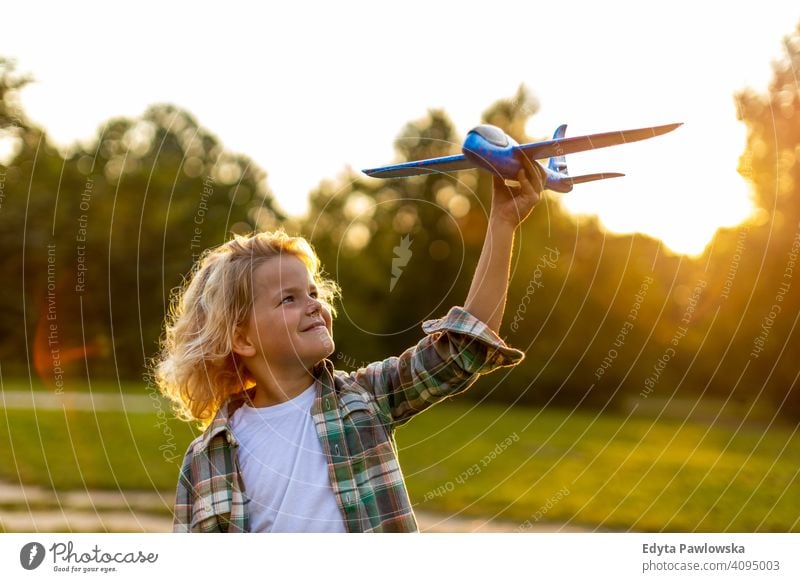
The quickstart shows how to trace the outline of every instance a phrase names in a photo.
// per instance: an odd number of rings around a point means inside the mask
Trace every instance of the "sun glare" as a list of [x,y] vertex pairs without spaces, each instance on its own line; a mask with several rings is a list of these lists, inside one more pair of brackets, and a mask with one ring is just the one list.
[[605,228],[615,234],[639,233],[660,239],[673,253],[700,256],[719,228],[736,226],[754,213],[748,181],[736,171],[740,157],[746,148],[745,129],[736,119],[734,107],[726,108],[699,99],[679,114],[684,125],[668,134],[644,141],[566,157],[571,175],[593,172],[618,171],[625,173],[624,177],[581,185],[562,197],[563,204],[570,212],[581,215],[594,214]]

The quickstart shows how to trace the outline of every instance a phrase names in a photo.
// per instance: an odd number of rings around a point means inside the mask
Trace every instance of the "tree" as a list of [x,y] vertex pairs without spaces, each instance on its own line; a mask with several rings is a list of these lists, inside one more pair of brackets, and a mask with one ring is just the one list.
[[800,172],[797,155],[800,150],[800,89],[795,73],[800,67],[800,26],[784,39],[785,58],[773,65],[774,75],[765,95],[748,88],[736,95],[739,117],[748,126],[747,148],[740,160],[740,172],[752,181],[758,212],[745,227],[720,233],[715,242],[717,258],[716,284],[725,291],[725,322],[718,342],[725,350],[719,356],[724,372],[715,378],[712,386],[717,393],[728,394],[749,405],[763,407],[767,403],[781,412],[787,419],[800,422],[800,389],[797,384],[798,367],[794,356],[800,348],[797,326],[800,309]]
[[6,373],[26,373],[30,360],[46,382],[53,382],[58,367],[67,376],[105,376],[142,377],[147,359],[155,353],[171,291],[180,284],[204,249],[227,241],[231,233],[273,228],[286,218],[276,209],[266,183],[266,174],[245,156],[226,151],[219,141],[186,112],[169,105],[153,105],[139,119],[117,118],[106,121],[90,144],[75,144],[64,156],[50,146],[45,133],[28,123],[13,98],[24,82],[8,61],[0,61],[0,120],[17,141],[17,151],[7,167],[2,167],[0,220],[4,249],[0,269],[10,287],[0,300],[10,317],[4,318],[2,352]]

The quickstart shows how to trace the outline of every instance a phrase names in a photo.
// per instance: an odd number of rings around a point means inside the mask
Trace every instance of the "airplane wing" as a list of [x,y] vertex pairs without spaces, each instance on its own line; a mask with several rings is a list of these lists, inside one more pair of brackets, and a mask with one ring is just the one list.
[[683,123],[675,123],[666,125],[637,129],[616,131],[582,136],[555,139],[521,145],[517,148],[525,154],[531,160],[541,159],[622,144],[650,138],[667,133],[679,127]]
[[367,175],[378,178],[386,178],[405,177],[424,174],[447,172],[459,170],[469,169],[477,167],[463,155],[455,155],[443,157],[435,158],[364,170],[362,171]]
[[614,172],[607,172],[603,173],[588,174],[577,176],[568,176],[562,179],[572,184],[586,183],[587,182],[607,179],[626,176],[625,174]]

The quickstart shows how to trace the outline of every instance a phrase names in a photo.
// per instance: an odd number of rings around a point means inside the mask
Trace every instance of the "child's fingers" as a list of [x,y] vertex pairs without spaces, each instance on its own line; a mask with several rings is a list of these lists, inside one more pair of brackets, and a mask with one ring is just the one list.
[[521,189],[527,193],[535,193],[535,189],[530,176],[525,169],[520,169],[517,178],[520,184]]
[[510,190],[506,182],[502,176],[497,175],[493,175],[493,185],[495,190]]
[[517,158],[521,161],[523,168],[525,168],[527,172],[532,175],[536,172],[533,167],[534,164],[533,161],[528,158],[525,154],[519,153]]
[[534,187],[525,171],[521,169],[518,174],[518,178],[520,182],[520,192],[531,198],[535,204],[539,200],[541,188]]
[[536,191],[538,192],[542,190],[544,185],[544,177],[539,164],[530,159],[525,155],[518,151],[518,156],[517,156],[521,163],[530,182]]

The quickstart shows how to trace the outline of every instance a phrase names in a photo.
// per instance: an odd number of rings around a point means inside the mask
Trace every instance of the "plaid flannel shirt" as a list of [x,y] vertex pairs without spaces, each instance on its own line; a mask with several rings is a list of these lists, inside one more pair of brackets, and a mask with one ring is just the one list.
[[[443,319],[425,321],[421,327],[427,335],[417,344],[401,354],[349,373],[335,370],[330,360],[324,360],[315,373],[317,393],[311,412],[327,460],[331,483],[348,532],[416,532],[418,528],[400,468],[393,430],[433,404],[466,390],[481,375],[499,367],[515,365],[524,358],[523,352],[509,347],[482,322],[460,307],[453,307]],[[189,445],[180,472],[174,509],[174,532],[249,532],[248,500],[239,467],[237,453],[238,445],[230,427],[230,420],[235,410],[246,401],[247,393],[241,393],[227,400],[206,430]]]

